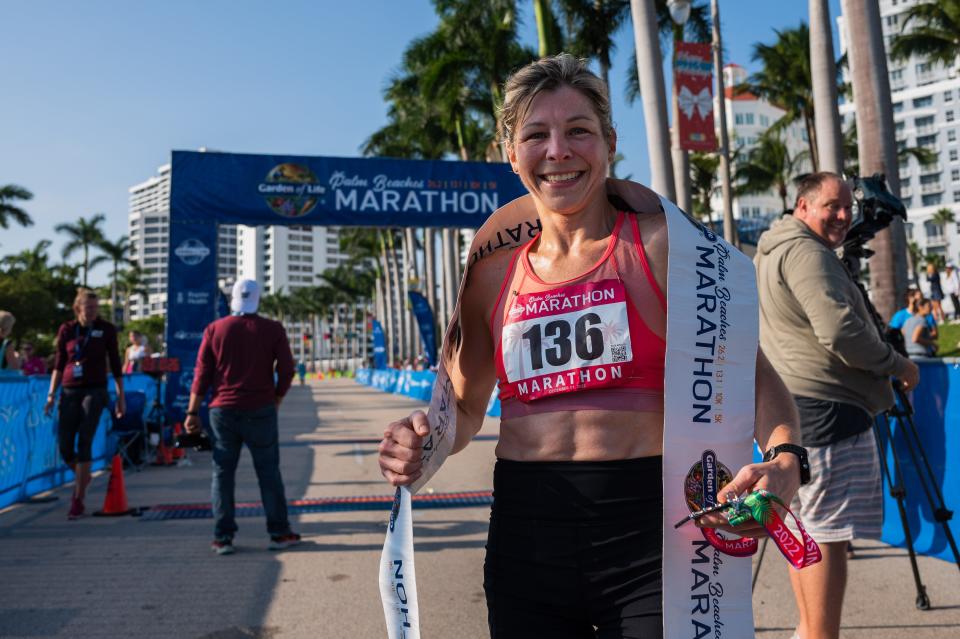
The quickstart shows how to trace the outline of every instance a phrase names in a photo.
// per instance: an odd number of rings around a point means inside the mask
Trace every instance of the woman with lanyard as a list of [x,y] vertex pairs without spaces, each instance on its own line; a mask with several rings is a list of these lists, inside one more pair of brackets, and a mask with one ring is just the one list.
[[[493,480],[494,494],[484,574],[491,637],[661,637],[661,588],[663,445],[664,421],[664,360],[666,331],[667,231],[663,213],[631,214],[607,199],[607,175],[617,147],[606,86],[582,61],[564,54],[532,63],[515,73],[506,83],[501,118],[502,134],[511,164],[532,197],[543,230],[518,250],[501,250],[471,265],[461,297],[458,356],[447,366],[456,404],[454,453],[464,448],[480,429],[494,382],[499,381],[502,414]],[[799,441],[792,399],[762,353],[756,353],[756,437],[763,449]],[[422,473],[421,452],[431,425],[420,411],[387,427],[379,449],[382,474],[395,486],[414,484]],[[764,487],[788,504],[801,483],[800,458],[786,453],[769,462],[744,466],[724,488],[723,499]],[[697,525],[730,531],[742,537],[762,537],[766,530],[753,520],[733,528],[718,511],[698,518]],[[618,342],[612,361],[623,361],[621,376],[589,362],[607,339]],[[656,211],[648,202],[632,202],[637,211]],[[533,372],[544,369],[558,374],[537,378]]]
[[7,311],[0,311],[0,374],[7,371],[14,372],[19,370],[21,366],[21,361],[14,347],[13,341],[10,337],[16,320],[14,315]]
[[63,460],[75,474],[75,485],[68,518],[75,519],[83,515],[86,490],[90,482],[91,447],[102,412],[109,402],[107,387],[107,362],[115,380],[117,397],[115,411],[119,419],[125,411],[122,374],[116,327],[98,316],[98,297],[92,290],[80,288],[72,306],[77,318],[60,325],[56,340],[56,357],[45,409],[47,415],[51,414],[58,387],[63,386],[59,405],[58,438],[59,449]]

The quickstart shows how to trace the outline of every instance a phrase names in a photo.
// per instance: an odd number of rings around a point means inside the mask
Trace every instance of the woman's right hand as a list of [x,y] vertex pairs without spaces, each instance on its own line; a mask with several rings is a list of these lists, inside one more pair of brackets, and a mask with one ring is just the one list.
[[423,439],[431,432],[425,412],[415,411],[408,417],[390,424],[384,432],[384,436],[379,446],[379,464],[383,475],[394,486],[410,485],[422,475],[422,453]]
[[49,417],[51,415],[54,404],[54,400],[55,400],[54,396],[48,396],[44,408],[44,415]]

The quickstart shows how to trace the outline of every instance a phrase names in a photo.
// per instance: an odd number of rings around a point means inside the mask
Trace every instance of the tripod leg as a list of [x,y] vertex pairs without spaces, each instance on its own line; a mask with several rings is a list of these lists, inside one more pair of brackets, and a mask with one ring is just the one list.
[[760,571],[769,539],[769,537],[765,537],[762,542],[756,566],[753,573],[751,591],[753,592],[757,583]]
[[[921,610],[930,610],[930,602],[925,587],[922,583],[906,512],[905,505],[906,492],[902,482],[902,474],[899,461],[893,442],[893,435],[887,414],[876,417],[875,425],[877,432],[877,445],[883,476],[890,489],[890,493],[896,500],[917,592],[915,603],[917,608]],[[886,459],[886,451],[879,430],[882,422],[886,439],[889,443],[894,465],[894,477],[891,477],[889,466]]]
[[[918,430],[912,416],[913,410],[908,398],[900,389],[896,389],[898,404],[901,409],[899,422],[904,431],[904,440],[912,462],[917,471],[917,475],[928,502],[935,521],[941,524],[946,538],[954,556],[956,565],[960,570],[960,553],[949,525],[954,513],[947,508],[942,493],[937,483],[935,474],[923,447]],[[923,462],[922,466],[918,461],[918,457]]]

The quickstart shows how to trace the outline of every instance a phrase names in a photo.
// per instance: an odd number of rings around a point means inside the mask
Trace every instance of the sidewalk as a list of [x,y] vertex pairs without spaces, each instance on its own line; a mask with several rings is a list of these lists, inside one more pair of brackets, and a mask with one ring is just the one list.
[[[269,552],[263,517],[240,517],[236,555],[219,557],[209,551],[213,519],[140,520],[132,517],[66,521],[70,492],[61,488],[58,502],[16,506],[0,513],[0,637],[181,637],[211,639],[376,638],[386,637],[376,578],[388,511],[348,511],[294,515],[294,529],[305,535],[302,546],[280,553]],[[281,410],[281,458],[288,500],[391,494],[377,469],[375,444],[386,424],[421,404],[361,386],[350,380],[333,380],[293,388]],[[860,542],[851,566],[843,638],[918,639],[960,637],[960,576],[954,564],[921,557],[920,570],[934,609],[926,612],[915,610],[913,581],[905,550]],[[488,507],[417,510],[415,530],[422,634],[425,638],[486,638],[482,564],[488,516]],[[150,468],[125,475],[130,506],[209,503],[210,455],[191,453],[192,467]],[[797,617],[783,560],[771,545],[765,558],[755,596],[756,637],[766,639],[790,638]],[[480,439],[448,462],[429,487],[437,492],[490,489],[497,423],[488,417]],[[238,475],[237,502],[260,500],[249,454],[244,453]],[[100,508],[107,476],[95,478],[88,499],[88,512]]]

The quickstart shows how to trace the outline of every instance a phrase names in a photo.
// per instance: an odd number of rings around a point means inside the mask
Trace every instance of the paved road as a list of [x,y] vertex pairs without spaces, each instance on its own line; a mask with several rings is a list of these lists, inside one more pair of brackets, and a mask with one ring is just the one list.
[[[148,521],[133,518],[65,520],[69,493],[59,490],[59,502],[17,506],[0,513],[0,637],[180,637],[209,639],[380,638],[385,636],[377,584],[377,564],[385,530],[386,512],[344,512],[298,515],[293,526],[304,535],[304,545],[282,553],[269,553],[263,518],[241,518],[235,556],[218,557],[209,552],[212,519]],[[390,494],[377,469],[374,443],[388,421],[420,405],[415,401],[365,388],[345,379],[294,388],[281,410],[282,466],[289,499]],[[956,565],[923,557],[919,566],[935,609],[924,613],[914,609],[914,586],[905,552],[877,544],[860,544],[852,565],[842,636],[846,638],[917,639],[960,637],[960,578]],[[488,511],[486,507],[417,511],[415,529],[423,637],[469,639],[487,636],[481,572]],[[192,453],[190,467],[153,468],[125,475],[130,505],[209,502],[210,455]],[[784,562],[771,551],[763,565],[755,597],[757,638],[789,638],[796,620]],[[490,489],[495,443],[491,437],[479,440],[447,463],[430,484],[436,492]],[[249,458],[245,453],[238,476],[238,502],[260,499]],[[88,504],[98,506],[103,498],[107,477],[99,476],[93,483]],[[496,422],[488,418],[481,435],[496,435]]]

